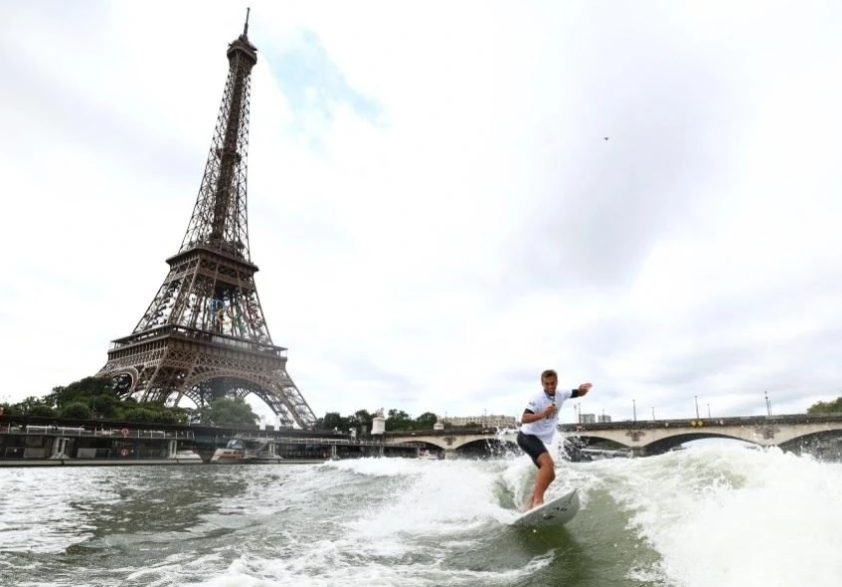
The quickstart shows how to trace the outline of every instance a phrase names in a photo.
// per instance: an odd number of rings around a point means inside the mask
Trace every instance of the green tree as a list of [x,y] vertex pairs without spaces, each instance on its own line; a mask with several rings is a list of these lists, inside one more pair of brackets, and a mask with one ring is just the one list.
[[160,421],[167,423],[187,423],[193,410],[189,410],[184,408],[171,407],[173,408],[163,408],[163,410],[159,412]]
[[43,404],[37,404],[29,408],[28,414],[32,416],[41,417],[55,417],[55,412],[53,408],[47,405]]
[[233,398],[223,397],[213,401],[207,406],[200,408],[202,423],[220,426],[256,425],[260,418],[253,411],[250,405],[242,398]]
[[401,410],[391,409],[387,411],[386,428],[387,430],[398,431],[414,430],[414,422],[405,411]]
[[321,420],[319,428],[320,427],[325,430],[336,430],[347,431],[347,420],[340,415],[339,412],[327,412]]
[[[374,413],[367,410],[361,409],[346,417],[337,412],[327,412],[324,417],[317,419],[316,428],[323,430],[336,430],[347,433],[352,427],[356,427],[361,434],[370,434],[374,417]],[[432,430],[438,418],[433,412],[424,412],[416,418],[412,418],[406,411],[395,409],[387,410],[386,429],[392,431]]]
[[359,435],[370,434],[373,419],[373,415],[369,411],[362,409],[363,410],[358,410],[352,415],[347,418],[349,427],[356,427]]
[[60,408],[70,403],[82,401],[88,403],[89,398],[104,396],[116,397],[112,384],[112,380],[108,378],[87,377],[72,383],[65,387],[55,387],[44,399],[45,403]]
[[438,418],[437,418],[436,414],[430,412],[426,412],[418,416],[415,420],[416,429],[421,430],[432,430]]
[[113,418],[117,415],[121,408],[121,403],[117,397],[106,395],[102,395],[91,398],[90,403],[91,410],[98,416],[102,418]]
[[92,415],[91,411],[87,405],[81,401],[75,401],[77,402],[66,403],[59,411],[59,417],[71,419],[90,419]]
[[842,396],[841,396],[835,400],[828,402],[818,402],[809,407],[807,411],[808,414],[829,414],[842,413]]
[[45,405],[40,399],[35,396],[29,396],[19,403],[12,406],[17,414],[24,415],[30,415],[33,408],[40,405]]
[[159,416],[157,412],[151,409],[144,407],[135,407],[122,413],[120,418],[128,422],[150,423],[159,421]]
[[[138,402],[135,398],[121,396],[112,379],[107,377],[87,377],[66,386],[57,386],[42,398],[31,396],[16,404],[5,405],[5,416],[27,415],[49,417],[56,417],[57,413],[61,418],[88,419],[92,418],[124,420],[129,422],[162,423],[185,423],[190,417],[195,422],[201,420],[202,412],[168,407],[158,402]],[[208,417],[220,423],[253,423],[258,418],[244,402],[229,401],[207,411]],[[233,411],[231,415],[225,416],[226,405]],[[242,402],[248,409],[243,409]],[[119,389],[125,390],[125,385]]]

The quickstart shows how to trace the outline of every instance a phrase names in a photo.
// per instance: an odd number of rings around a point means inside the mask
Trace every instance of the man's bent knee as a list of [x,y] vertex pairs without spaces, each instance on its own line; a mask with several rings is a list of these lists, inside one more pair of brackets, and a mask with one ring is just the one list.
[[544,453],[538,456],[537,463],[540,469],[548,468],[550,474],[554,477],[554,462],[549,454],[550,453]]

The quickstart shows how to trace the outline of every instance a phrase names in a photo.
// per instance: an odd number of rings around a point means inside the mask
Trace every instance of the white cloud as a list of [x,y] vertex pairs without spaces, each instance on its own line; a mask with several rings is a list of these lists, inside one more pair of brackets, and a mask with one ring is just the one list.
[[[532,3],[529,8],[499,3],[420,4],[370,3],[253,3],[250,36],[260,51],[253,77],[249,177],[251,247],[261,297],[275,343],[290,347],[289,371],[316,412],[382,407],[455,414],[518,413],[544,367],[557,367],[565,384],[596,383],[581,410],[629,417],[633,397],[640,415],[689,416],[698,400],[720,416],[764,412],[763,391],[769,390],[776,411],[802,411],[814,401],[838,396],[842,369],[838,364],[842,316],[836,298],[840,283],[839,183],[842,44],[832,36],[840,13],[764,3],[763,15],[724,3],[673,3],[668,10],[609,4]],[[130,333],[166,274],[164,259],[178,250],[196,196],[224,81],[226,44],[239,33],[246,2],[161,4],[93,3],[73,11],[56,10],[57,2],[33,2],[0,12],[0,166],[6,222],[0,238],[5,260],[0,279],[0,354],[6,395],[20,399],[95,372],[104,362],[109,340]],[[294,84],[320,79],[320,71],[291,72],[297,52],[321,49],[328,61],[309,53],[299,62],[324,68],[325,87],[299,89]]]

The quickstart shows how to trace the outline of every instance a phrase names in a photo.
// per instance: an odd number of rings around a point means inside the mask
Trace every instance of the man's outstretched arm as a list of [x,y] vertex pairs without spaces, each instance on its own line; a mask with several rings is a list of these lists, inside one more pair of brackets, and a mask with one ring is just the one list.
[[592,383],[583,383],[577,388],[573,388],[571,398],[582,397],[586,395],[592,386]]

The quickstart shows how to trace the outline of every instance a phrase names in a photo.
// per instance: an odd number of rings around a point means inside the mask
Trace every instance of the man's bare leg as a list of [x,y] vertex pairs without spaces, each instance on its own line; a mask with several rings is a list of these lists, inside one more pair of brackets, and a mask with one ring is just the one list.
[[533,490],[531,493],[528,501],[522,511],[525,512],[533,508],[534,507],[535,493],[534,488],[533,486]]
[[536,477],[535,484],[532,496],[528,505],[527,510],[537,506],[543,504],[544,500],[544,493],[555,478],[554,463],[549,453],[543,453],[538,458],[538,463],[540,467]]

